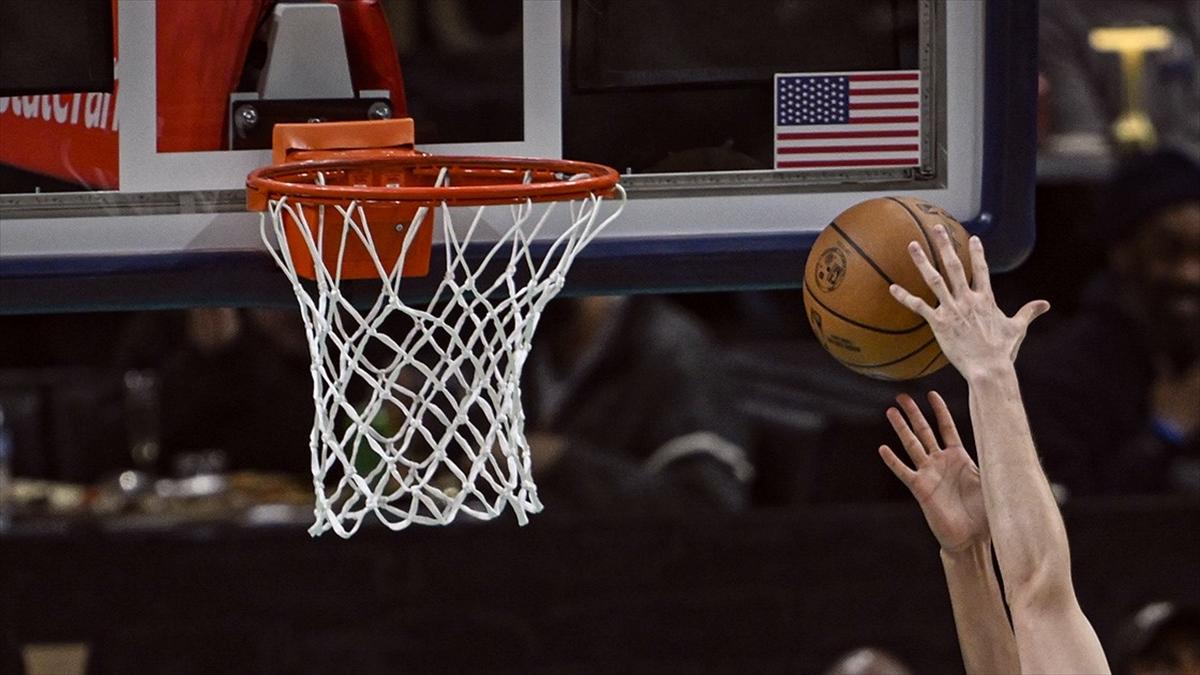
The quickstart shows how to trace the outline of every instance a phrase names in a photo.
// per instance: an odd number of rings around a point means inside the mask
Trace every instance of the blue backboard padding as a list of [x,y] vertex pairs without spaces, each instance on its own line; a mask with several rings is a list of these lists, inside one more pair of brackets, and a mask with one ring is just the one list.
[[1032,251],[1036,239],[1035,206],[1037,131],[1037,66],[1038,4],[1036,0],[987,0],[985,19],[987,39],[985,57],[984,155],[980,214],[967,228],[983,238],[991,270],[998,272],[1009,271],[1019,266]]

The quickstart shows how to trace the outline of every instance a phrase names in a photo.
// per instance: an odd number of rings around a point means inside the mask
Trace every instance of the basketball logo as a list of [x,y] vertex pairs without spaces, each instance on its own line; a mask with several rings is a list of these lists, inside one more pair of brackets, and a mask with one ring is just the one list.
[[940,216],[944,218],[952,218],[948,212],[939,206],[918,200],[914,202],[916,207],[921,211],[927,214]]
[[830,292],[836,289],[844,279],[847,268],[847,260],[843,251],[835,246],[827,249],[820,254],[815,271],[815,278],[818,285],[824,292]]

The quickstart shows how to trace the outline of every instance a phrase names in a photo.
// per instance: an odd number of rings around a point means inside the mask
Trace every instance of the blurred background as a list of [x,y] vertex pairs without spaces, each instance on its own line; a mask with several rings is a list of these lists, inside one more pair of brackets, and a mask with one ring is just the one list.
[[[965,389],[950,369],[914,383],[892,384],[856,376],[826,355],[807,328],[800,289],[560,300],[546,311],[525,376],[527,422],[545,511],[523,529],[508,520],[395,533],[367,526],[352,540],[308,539],[313,497],[308,444],[313,410],[304,329],[294,308],[230,308],[0,316],[0,673],[423,672],[961,672],[961,663],[936,548],[916,506],[875,454],[892,436],[883,414],[897,393],[939,389],[967,427]],[[1035,436],[1068,524],[1078,593],[1118,672],[1200,672],[1200,275],[1200,4],[1195,0],[1041,0],[1036,247],[1025,264],[993,281],[1001,306],[1010,313],[1030,298],[1048,298],[1054,310],[1034,325],[1018,363]],[[520,20],[505,3],[396,2],[391,10],[413,117],[425,121],[422,140],[507,139],[520,129],[520,103],[506,84],[520,65]],[[470,101],[452,100],[435,83],[449,70],[481,81]],[[477,39],[465,41],[430,27],[457,23]],[[7,171],[9,192],[38,178]],[[485,47],[494,59],[470,58]]]

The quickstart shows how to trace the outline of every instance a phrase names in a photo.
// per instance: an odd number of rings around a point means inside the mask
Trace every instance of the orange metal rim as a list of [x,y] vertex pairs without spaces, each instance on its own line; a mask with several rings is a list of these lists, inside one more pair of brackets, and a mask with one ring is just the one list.
[[[385,151],[364,156],[296,162],[262,167],[251,172],[247,179],[247,189],[265,201],[285,196],[308,202],[343,203],[350,201],[437,204],[444,203],[460,206],[513,203],[527,201],[564,201],[611,193],[620,178],[616,170],[599,164],[569,160],[505,157],[461,156],[442,156],[406,153],[389,153]],[[491,184],[428,186],[386,186],[318,185],[315,180],[318,173],[328,174],[367,170],[398,170],[423,168],[439,172],[443,167],[468,173],[477,179],[496,180]],[[522,183],[527,172],[554,175],[554,179],[528,183]]]

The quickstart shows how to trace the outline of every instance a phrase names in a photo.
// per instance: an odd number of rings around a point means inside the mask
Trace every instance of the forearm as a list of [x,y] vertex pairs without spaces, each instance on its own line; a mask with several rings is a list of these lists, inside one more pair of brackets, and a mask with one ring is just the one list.
[[967,374],[970,394],[970,409],[979,460],[984,498],[993,544],[1011,602],[1071,590],[1070,563],[1065,527],[1038,458],[1020,395],[1015,369],[1006,363]]
[[1005,610],[1000,586],[993,567],[990,544],[984,542],[953,553],[943,550],[941,556],[951,600],[957,633],[966,673],[1019,673],[1020,666],[1015,638]]

